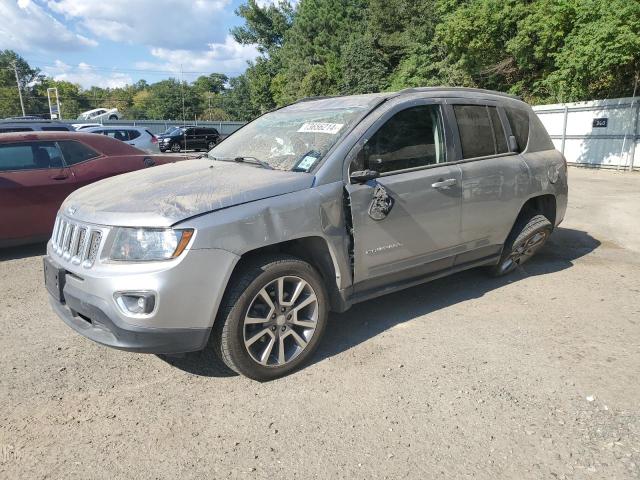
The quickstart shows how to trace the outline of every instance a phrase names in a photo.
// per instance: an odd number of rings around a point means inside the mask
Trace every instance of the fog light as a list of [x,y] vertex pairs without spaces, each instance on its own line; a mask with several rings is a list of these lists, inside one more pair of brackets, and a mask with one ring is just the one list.
[[127,292],[125,293],[120,293],[116,294],[116,302],[124,314],[145,315],[152,313],[155,307],[155,294],[148,292]]

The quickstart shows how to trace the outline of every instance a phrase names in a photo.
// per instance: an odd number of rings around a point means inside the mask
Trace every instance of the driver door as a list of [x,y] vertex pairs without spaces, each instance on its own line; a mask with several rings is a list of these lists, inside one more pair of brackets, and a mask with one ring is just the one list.
[[456,249],[460,244],[461,192],[461,171],[458,165],[447,163],[445,124],[440,104],[424,100],[400,105],[386,113],[365,135],[367,140],[350,166],[350,171],[369,169],[378,171],[381,177],[361,184],[351,182],[346,186],[351,206],[354,242],[354,285],[356,294],[394,282],[405,281],[453,266]]

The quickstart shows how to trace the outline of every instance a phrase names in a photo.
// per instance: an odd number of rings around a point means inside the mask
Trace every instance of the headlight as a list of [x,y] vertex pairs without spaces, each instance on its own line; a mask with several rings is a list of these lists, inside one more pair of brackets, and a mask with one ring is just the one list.
[[190,229],[153,229],[131,228],[117,228],[109,259],[119,261],[153,261],[166,260],[178,257],[183,252],[192,236],[194,231]]

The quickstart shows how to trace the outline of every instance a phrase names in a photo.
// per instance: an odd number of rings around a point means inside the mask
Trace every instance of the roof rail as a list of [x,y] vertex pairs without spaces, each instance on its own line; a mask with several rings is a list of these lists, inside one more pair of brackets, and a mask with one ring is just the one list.
[[401,90],[398,94],[405,94],[425,92],[440,92],[444,91],[449,92],[462,92],[479,93],[483,94],[500,96],[518,100],[522,100],[522,98],[518,96],[502,92],[484,89],[461,87],[414,87]]
[[336,98],[336,96],[311,96],[307,97],[304,97],[293,102],[295,104],[300,103],[317,100],[327,99],[332,98]]

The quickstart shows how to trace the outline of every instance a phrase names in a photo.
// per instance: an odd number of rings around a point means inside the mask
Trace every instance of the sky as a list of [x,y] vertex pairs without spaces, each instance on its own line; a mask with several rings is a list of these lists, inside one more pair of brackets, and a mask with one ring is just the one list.
[[[103,87],[119,87],[144,79],[150,84],[169,77],[180,78],[181,72],[185,81],[192,81],[200,75],[215,72],[235,76],[245,71],[248,62],[259,55],[255,46],[237,44],[228,32],[232,27],[243,23],[234,12],[243,0],[0,0],[0,50],[11,49],[24,57],[31,66],[40,68],[47,76],[80,84],[84,89],[93,85]],[[258,0],[258,4],[264,5],[279,0]]]

